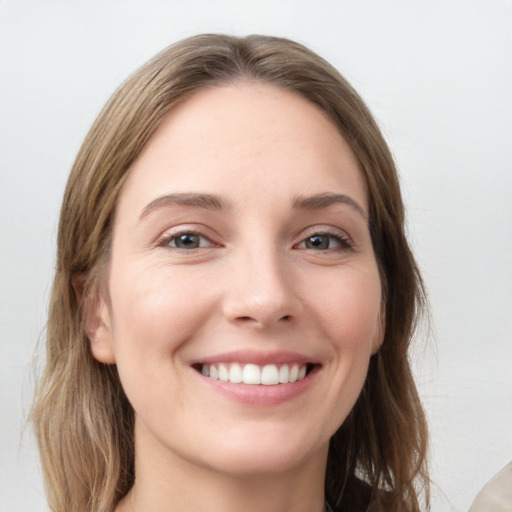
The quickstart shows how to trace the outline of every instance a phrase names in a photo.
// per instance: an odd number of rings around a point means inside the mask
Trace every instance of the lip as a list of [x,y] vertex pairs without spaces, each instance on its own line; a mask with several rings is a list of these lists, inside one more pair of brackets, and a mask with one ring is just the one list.
[[[205,357],[191,362],[190,368],[198,379],[210,390],[238,403],[255,406],[269,407],[285,403],[294,399],[305,393],[314,383],[321,368],[318,360],[299,353],[286,351],[273,352],[251,351],[232,351]],[[292,383],[273,385],[252,385],[228,382],[212,379],[203,375],[196,369],[199,364],[215,364],[222,363],[256,364],[262,366],[269,364],[307,364],[313,367],[303,379]]]
[[293,364],[295,363],[300,365],[309,363],[315,365],[321,364],[319,360],[300,353],[289,351],[267,351],[246,350],[242,351],[232,351],[204,357],[190,362],[190,366],[201,364],[234,363],[247,364],[252,363],[261,366],[269,364]]

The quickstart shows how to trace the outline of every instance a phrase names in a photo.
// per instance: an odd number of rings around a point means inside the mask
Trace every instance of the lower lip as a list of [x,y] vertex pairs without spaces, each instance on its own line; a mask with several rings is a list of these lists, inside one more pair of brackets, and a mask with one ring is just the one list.
[[260,406],[272,406],[281,404],[294,399],[306,392],[313,383],[320,368],[314,367],[307,376],[299,381],[292,383],[273,385],[251,385],[227,382],[209,378],[202,375],[195,370],[196,375],[212,390],[231,399],[244,404]]

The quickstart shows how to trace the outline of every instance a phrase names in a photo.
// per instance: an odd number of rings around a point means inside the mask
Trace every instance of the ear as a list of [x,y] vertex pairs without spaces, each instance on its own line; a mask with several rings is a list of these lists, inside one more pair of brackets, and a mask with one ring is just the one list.
[[111,322],[111,317],[108,304],[102,296],[98,296],[88,308],[87,316],[85,318],[85,327],[90,341],[91,351],[95,359],[105,364],[114,364],[116,362],[113,341]]
[[93,286],[88,289],[85,285],[86,280],[81,276],[77,276],[72,278],[72,283],[75,294],[82,310],[84,326],[90,342],[91,351],[94,358],[100,362],[106,364],[112,364],[116,363],[113,342],[111,319],[108,303],[101,292],[99,291],[97,286]]

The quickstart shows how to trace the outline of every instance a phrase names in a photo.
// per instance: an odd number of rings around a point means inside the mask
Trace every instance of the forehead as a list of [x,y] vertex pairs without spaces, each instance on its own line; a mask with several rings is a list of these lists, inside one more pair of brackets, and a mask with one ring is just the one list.
[[123,188],[120,200],[135,193],[142,203],[150,201],[155,193],[190,192],[212,192],[230,195],[233,202],[243,196],[252,197],[260,191],[269,194],[273,185],[276,191],[288,190],[292,196],[329,192],[349,193],[366,208],[366,189],[356,157],[330,118],[318,107],[297,94],[272,85],[256,83],[239,83],[202,89],[174,108],[150,139],[132,166],[127,182]]

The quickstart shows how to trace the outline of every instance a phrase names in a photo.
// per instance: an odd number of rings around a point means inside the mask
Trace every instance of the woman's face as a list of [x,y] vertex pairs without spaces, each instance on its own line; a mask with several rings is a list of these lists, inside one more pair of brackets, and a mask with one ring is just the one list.
[[369,233],[366,189],[355,156],[330,120],[315,106],[294,94],[266,84],[240,84],[202,89],[171,112],[134,163],[117,203],[107,297],[99,303],[92,352],[99,361],[117,364],[123,386],[136,414],[137,455],[152,450],[168,461],[183,461],[225,473],[248,474],[285,471],[311,462],[325,463],[329,439],[349,414],[362,388],[371,355],[382,341],[381,284]]

